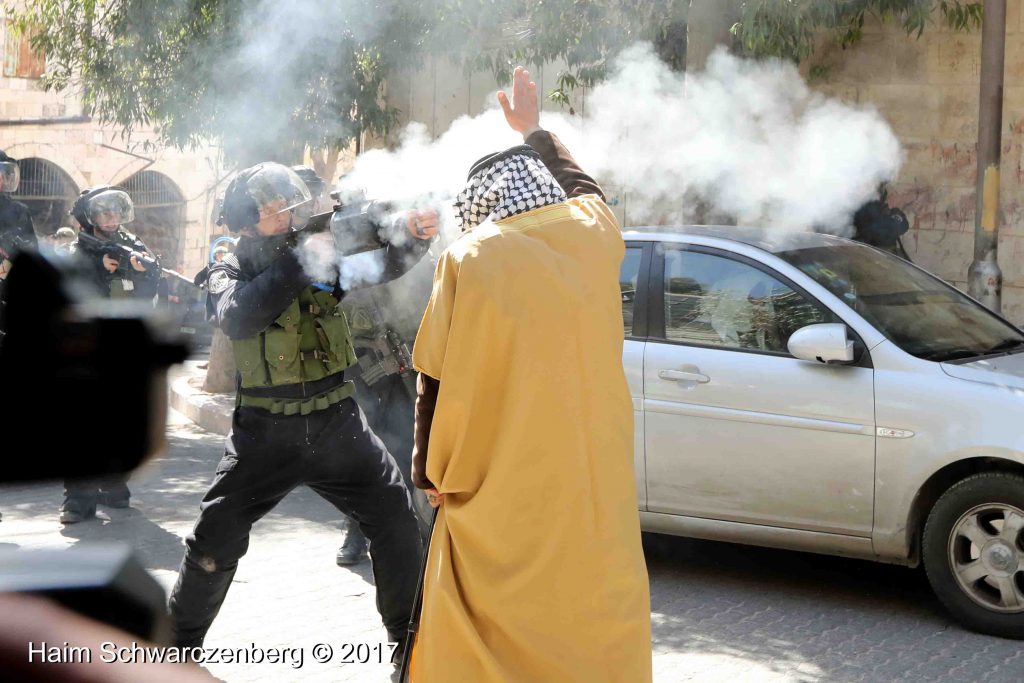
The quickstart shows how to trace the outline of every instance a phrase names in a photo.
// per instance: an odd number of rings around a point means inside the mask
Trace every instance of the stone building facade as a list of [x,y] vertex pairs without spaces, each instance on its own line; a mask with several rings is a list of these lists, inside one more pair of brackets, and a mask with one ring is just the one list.
[[44,62],[32,56],[23,37],[16,35],[0,22],[0,54],[4,57],[0,76],[0,148],[21,161],[22,182],[14,197],[29,206],[39,235],[51,234],[63,225],[77,227],[67,213],[78,193],[88,187],[105,184],[122,186],[132,196],[136,206],[136,220],[126,228],[138,234],[160,256],[163,265],[191,276],[206,264],[208,247],[213,236],[223,231],[211,221],[217,196],[223,192],[225,171],[219,150],[215,146],[185,152],[156,145],[152,130],[139,130],[126,139],[118,129],[102,125],[85,114],[75,94],[44,92],[38,83]]

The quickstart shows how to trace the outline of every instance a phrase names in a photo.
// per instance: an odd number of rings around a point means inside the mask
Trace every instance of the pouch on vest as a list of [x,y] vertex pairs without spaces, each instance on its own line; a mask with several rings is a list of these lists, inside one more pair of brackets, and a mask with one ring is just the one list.
[[302,382],[302,376],[300,356],[300,338],[294,331],[272,325],[265,333],[265,355],[271,383],[275,386]]
[[328,353],[325,364],[329,372],[334,372],[346,369],[355,363],[356,359],[354,349],[351,343],[351,334],[347,320],[344,314],[316,318],[317,334],[321,336],[321,340]]
[[262,346],[262,338],[258,336],[250,338],[232,340],[233,352],[237,368],[240,374],[242,387],[247,388],[265,386],[269,381]]

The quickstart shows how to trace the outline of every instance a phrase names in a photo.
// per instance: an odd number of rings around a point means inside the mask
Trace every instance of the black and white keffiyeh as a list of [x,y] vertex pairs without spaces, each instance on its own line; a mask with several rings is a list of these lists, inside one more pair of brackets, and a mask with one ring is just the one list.
[[454,205],[456,218],[462,231],[470,230],[490,218],[500,220],[544,206],[566,202],[567,195],[533,149],[527,146],[521,146],[482,160],[474,165],[466,186],[455,199]]

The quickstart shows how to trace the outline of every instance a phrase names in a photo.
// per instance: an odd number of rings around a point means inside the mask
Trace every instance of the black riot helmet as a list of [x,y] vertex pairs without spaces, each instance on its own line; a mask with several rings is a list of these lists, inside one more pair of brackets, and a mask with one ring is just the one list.
[[303,165],[291,166],[292,170],[304,181],[314,200],[321,197],[326,186],[325,180],[319,176],[313,168]]
[[112,225],[119,226],[135,220],[134,205],[132,199],[122,188],[106,185],[88,188],[81,193],[70,210],[70,214],[76,219],[86,233],[91,235],[98,226]]
[[297,207],[308,205],[311,201],[310,191],[301,177],[289,168],[279,163],[265,162],[243,170],[232,180],[225,192],[221,214],[217,222],[221,225],[225,224],[233,232],[255,227],[262,218],[293,210]]
[[320,212],[321,205],[326,187],[326,182],[318,176],[314,169],[304,165],[290,167],[305,183],[312,197],[312,201],[295,209],[297,227],[301,227],[310,218]]
[[12,193],[17,191],[20,181],[20,169],[16,159],[9,156],[4,151],[0,150],[0,192],[7,193]]

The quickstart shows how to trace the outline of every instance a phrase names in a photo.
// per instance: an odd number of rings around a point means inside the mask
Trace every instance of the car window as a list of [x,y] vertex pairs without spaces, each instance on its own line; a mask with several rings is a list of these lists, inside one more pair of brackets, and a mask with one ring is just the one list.
[[894,256],[863,245],[848,243],[795,249],[776,254],[810,276],[864,318],[904,351],[923,359],[940,362],[1024,349],[1024,334],[965,295],[937,278]]
[[665,335],[668,340],[702,345],[788,354],[787,343],[793,332],[807,325],[834,321],[832,314],[769,274],[745,263],[717,255],[668,248],[665,253]]
[[620,270],[620,285],[624,331],[626,337],[633,335],[633,319],[636,294],[642,254],[642,247],[628,247],[626,251]]

